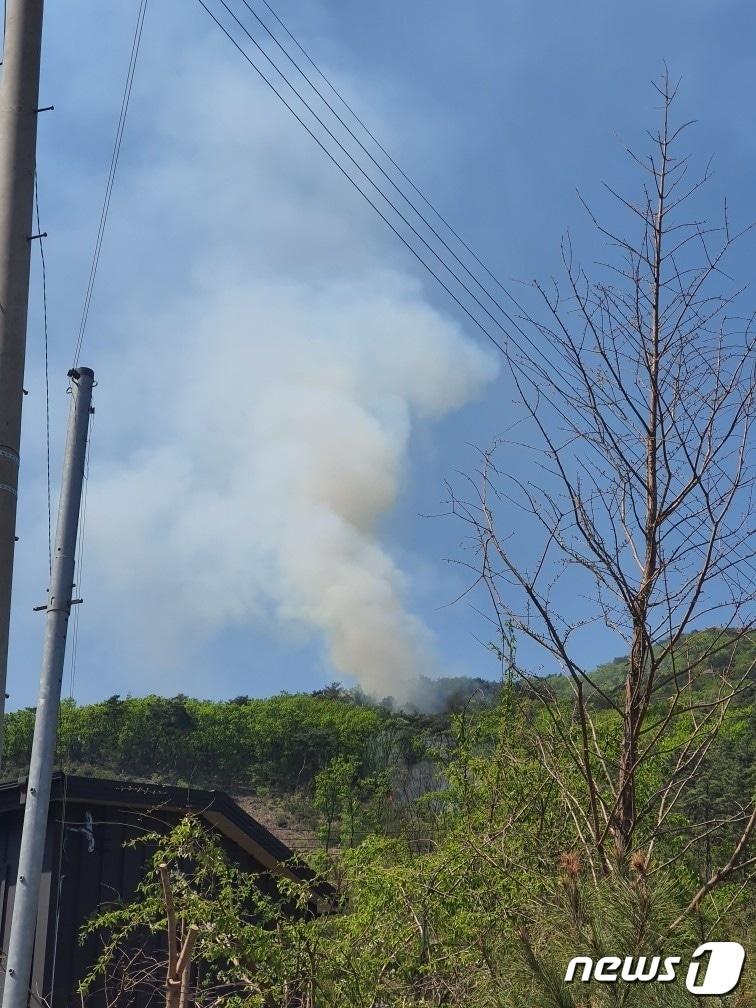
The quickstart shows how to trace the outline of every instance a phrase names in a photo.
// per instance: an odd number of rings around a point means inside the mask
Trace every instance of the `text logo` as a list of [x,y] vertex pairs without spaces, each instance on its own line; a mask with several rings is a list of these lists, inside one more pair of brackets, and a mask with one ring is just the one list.
[[[605,956],[595,962],[590,956],[578,956],[571,959],[566,970],[564,980],[570,982],[577,979],[581,982],[595,981],[602,982],[671,982],[677,978],[677,968],[682,961],[682,956],[633,957]],[[738,942],[708,942],[699,946],[690,957],[685,980],[687,991],[697,995],[719,995],[731,992],[739,982],[745,959],[745,950]]]
[[[728,993],[734,989],[741,976],[745,958],[745,950],[738,942],[708,942],[699,946],[693,954],[686,978],[686,987],[689,992],[701,995],[719,995]],[[701,970],[702,962],[708,952],[709,956],[705,968]],[[702,971],[703,976],[699,983],[699,975]]]

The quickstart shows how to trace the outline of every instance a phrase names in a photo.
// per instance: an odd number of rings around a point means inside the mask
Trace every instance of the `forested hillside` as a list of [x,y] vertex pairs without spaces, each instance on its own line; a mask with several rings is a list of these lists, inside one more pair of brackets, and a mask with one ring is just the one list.
[[[666,725],[667,741],[639,770],[639,812],[634,853],[618,870],[605,870],[584,837],[584,815],[571,797],[581,786],[569,753],[581,740],[569,680],[552,677],[540,685],[516,674],[500,685],[461,679],[426,685],[433,714],[398,710],[335,684],[314,693],[216,702],[183,697],[114,698],[89,706],[63,705],[58,762],[70,770],[224,788],[301,852],[334,888],[336,905],[350,912],[309,921],[282,916],[279,901],[259,895],[190,820],[161,844],[155,863],[199,864],[197,875],[173,872],[185,924],[201,928],[200,955],[213,966],[206,983],[242,991],[244,1004],[299,1005],[292,992],[317,983],[324,1005],[405,1005],[578,1006],[562,983],[565,962],[586,948],[596,957],[621,949],[629,954],[669,947],[668,930],[674,929],[675,950],[696,947],[702,934],[753,941],[753,906],[747,895],[750,860],[729,870],[715,889],[690,910],[693,892],[733,857],[756,786],[756,706],[752,698],[754,642],[734,639],[715,656],[727,682],[738,683],[715,726],[709,724],[709,680],[704,673],[693,690],[658,693],[648,723]],[[135,927],[161,928],[160,880],[149,874],[139,902],[107,913],[94,927],[111,934],[102,969]],[[597,668],[590,724],[609,763],[622,727],[617,710],[604,702],[621,676],[623,658]],[[23,774],[31,745],[33,710],[9,715],[5,740],[6,774]],[[686,669],[707,654],[720,631],[708,630],[680,642]],[[648,987],[642,1004],[678,1005],[676,984],[657,1003]],[[746,1006],[755,993],[747,981],[727,1004]],[[599,984],[593,1006],[614,1005]],[[310,893],[287,888],[285,898],[307,901]],[[668,800],[670,781],[686,784]],[[256,908],[242,927],[245,901]],[[209,919],[224,921],[221,930],[205,928]],[[240,982],[238,962],[248,964]],[[616,857],[606,845],[607,865]]]
[[[429,753],[447,739],[461,711],[471,723],[498,704],[503,686],[487,680],[457,678],[427,683],[428,703],[434,713],[394,709],[389,703],[373,701],[358,690],[346,690],[337,683],[311,694],[283,694],[261,700],[242,696],[226,702],[194,699],[184,696],[112,697],[101,703],[79,707],[69,699],[62,704],[57,762],[72,771],[220,788],[234,793],[256,791],[261,797],[297,795],[306,801],[313,797],[318,776],[339,761],[352,767],[358,779],[389,772],[406,776],[415,767],[428,767]],[[753,773],[756,708],[753,701],[756,642],[748,638],[721,649],[715,659],[719,671],[727,666],[735,680],[747,680],[733,698],[719,739],[702,766],[719,769],[723,789],[716,789],[722,803]],[[31,748],[34,711],[30,708],[8,714],[5,733],[5,777],[14,779],[25,772]],[[619,689],[626,657],[599,666],[591,677],[598,687],[609,691]],[[695,665],[697,654],[709,652],[713,636],[722,632],[712,629],[688,636],[679,646],[687,663]],[[568,677],[550,677],[538,682],[568,703],[571,689]],[[537,692],[531,680],[514,679],[514,690],[525,700]],[[705,676],[696,684],[698,698],[708,695]],[[595,697],[596,708],[604,706],[600,696]]]
[[[161,842],[138,903],[111,909],[91,927],[112,936],[89,986],[95,990],[136,928],[164,926],[159,864],[171,864],[184,925],[199,929],[198,955],[209,965],[203,988],[208,998],[217,990],[239,991],[239,1004],[299,1006],[298,990],[318,991],[309,1004],[374,1006],[480,1005],[503,1008],[689,1004],[679,985],[645,985],[640,1000],[616,1001],[613,985],[592,984],[590,1001],[579,1001],[562,981],[566,962],[581,951],[592,955],[676,953],[697,947],[703,934],[753,944],[754,908],[747,896],[750,860],[725,872],[718,887],[691,908],[691,895],[717,868],[727,864],[741,835],[749,797],[756,792],[756,708],[746,692],[733,695],[720,725],[708,737],[684,793],[659,812],[653,804],[665,781],[681,779],[678,756],[705,727],[707,704],[689,695],[665,747],[641,768],[636,848],[629,860],[605,871],[583,836],[583,823],[569,796],[579,787],[568,752],[581,738],[577,721],[565,737],[554,730],[556,711],[569,715],[571,699],[546,700],[529,682],[512,680],[491,691],[457,681],[445,709],[431,715],[393,710],[333,685],[318,693],[222,703],[176,698],[113,699],[87,708],[65,707],[60,754],[91,770],[215,784],[244,793],[251,812],[275,800],[284,815],[299,814],[311,839],[299,845],[320,877],[332,884],[335,913],[314,919],[293,919],[225,861],[211,839],[190,820]],[[591,723],[609,758],[621,722],[597,697]],[[30,712],[15,714],[6,746],[19,767],[29,745]],[[161,963],[132,963],[119,1003],[128,1004],[129,977],[154,977],[155,990],[161,990]],[[748,678],[751,645],[728,650],[737,679]],[[726,1005],[745,1008],[756,995],[749,975]],[[313,890],[278,881],[285,899],[307,903]],[[649,719],[661,724],[674,700],[661,697]],[[688,657],[710,640],[706,634],[685,640]],[[606,686],[619,659],[596,673]],[[607,845],[607,864],[615,865],[615,855]],[[568,684],[551,682],[553,694]],[[199,865],[195,874],[179,866]]]

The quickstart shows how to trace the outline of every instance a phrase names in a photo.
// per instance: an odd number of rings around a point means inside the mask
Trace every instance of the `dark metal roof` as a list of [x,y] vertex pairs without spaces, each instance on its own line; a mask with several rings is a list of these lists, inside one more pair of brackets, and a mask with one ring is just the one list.
[[[53,778],[50,803],[63,801],[80,802],[96,805],[115,805],[148,811],[160,809],[174,811],[191,811],[201,816],[232,841],[250,853],[268,869],[281,872],[299,880],[311,880],[314,874],[287,845],[246,812],[224,791],[179,787],[152,783],[81,776],[57,772]],[[18,781],[0,784],[0,813],[14,809],[24,804],[27,782],[26,778]]]

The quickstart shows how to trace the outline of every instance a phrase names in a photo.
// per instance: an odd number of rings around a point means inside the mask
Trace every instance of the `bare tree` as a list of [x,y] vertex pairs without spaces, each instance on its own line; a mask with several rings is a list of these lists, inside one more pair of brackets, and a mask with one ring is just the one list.
[[[539,476],[528,482],[502,470],[497,446],[483,454],[481,468],[462,495],[451,488],[453,512],[466,522],[479,555],[473,569],[488,591],[503,640],[510,628],[539,645],[569,677],[575,697],[569,712],[543,681],[530,680],[549,713],[554,746],[540,743],[595,867],[605,872],[643,842],[648,863],[656,840],[715,739],[731,701],[744,686],[751,670],[733,672],[737,644],[754,629],[754,545],[751,511],[754,483],[750,438],[754,416],[754,315],[739,314],[740,291],[724,272],[728,254],[745,232],[732,232],[726,207],[718,227],[696,217],[690,208],[710,174],[690,180],[688,159],[677,152],[688,123],[673,127],[670,112],[676,93],[666,75],[657,89],[662,99],[661,125],[646,159],[628,152],[644,179],[639,200],[606,187],[631,222],[626,235],[585,209],[611,253],[592,278],[578,265],[569,238],[562,242],[565,282],[535,286],[540,308],[523,311],[505,355],[534,443],[524,445]],[[576,657],[575,634],[600,623],[625,641],[629,656],[621,690],[606,690]],[[583,616],[574,622],[560,614],[559,593],[587,579],[593,588]],[[746,802],[732,816],[741,823],[741,841],[727,874],[742,866],[754,819]],[[610,744],[596,732],[595,709],[600,706],[615,711],[619,737]],[[503,535],[501,513],[515,509],[532,531],[526,538]],[[638,788],[643,768],[664,757],[668,769],[658,786]],[[693,653],[686,650],[686,633],[717,624]],[[571,772],[551,756],[557,745],[567,754]],[[671,752],[670,737],[681,724],[689,726]],[[699,836],[717,824],[701,824]]]

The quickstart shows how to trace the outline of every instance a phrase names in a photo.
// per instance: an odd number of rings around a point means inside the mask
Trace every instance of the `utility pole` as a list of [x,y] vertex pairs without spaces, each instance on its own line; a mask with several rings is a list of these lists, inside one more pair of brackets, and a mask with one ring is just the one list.
[[89,367],[71,370],[72,400],[69,417],[50,587],[47,606],[42,668],[24,813],[24,817],[2,1004],[2,1008],[28,1008],[31,970],[37,921],[40,881],[45,845],[51,783],[54,762],[67,631],[72,601],[76,544],[94,375]]
[[33,212],[43,0],[6,0],[5,39],[0,86],[0,762],[2,754],[13,564],[15,539],[21,422]]

